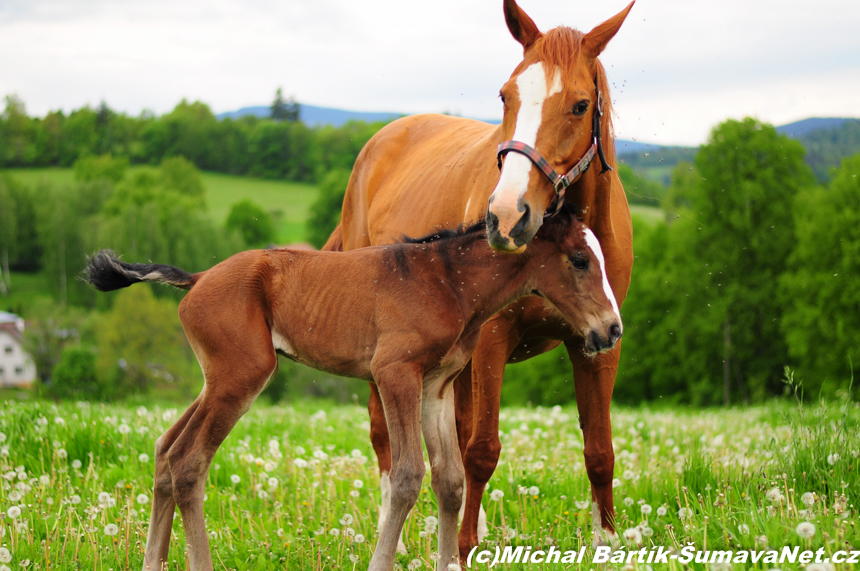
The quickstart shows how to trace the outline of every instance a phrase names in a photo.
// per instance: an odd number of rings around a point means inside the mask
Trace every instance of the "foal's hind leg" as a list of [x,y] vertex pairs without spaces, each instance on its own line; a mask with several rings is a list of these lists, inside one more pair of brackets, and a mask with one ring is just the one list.
[[167,451],[183,430],[200,403],[201,398],[199,396],[174,425],[169,428],[163,435],[156,440],[155,449],[155,472],[152,507],[144,559],[144,571],[160,571],[167,562],[170,536],[175,509],[172,479],[169,469]]
[[213,567],[203,512],[203,500],[206,479],[213,456],[241,416],[247,411],[268,381],[277,371],[277,360],[268,326],[262,316],[251,314],[244,320],[217,321],[188,301],[193,292],[184,301],[179,311],[189,340],[203,368],[205,385],[197,407],[167,453],[175,500],[182,516],[191,571],[211,571]]
[[457,518],[462,503],[464,482],[464,472],[455,421],[453,383],[444,377],[425,381],[422,410],[422,427],[430,461],[432,476],[432,487],[436,496],[439,513],[439,539],[437,569],[445,570],[452,561],[456,563],[458,554],[457,535]]

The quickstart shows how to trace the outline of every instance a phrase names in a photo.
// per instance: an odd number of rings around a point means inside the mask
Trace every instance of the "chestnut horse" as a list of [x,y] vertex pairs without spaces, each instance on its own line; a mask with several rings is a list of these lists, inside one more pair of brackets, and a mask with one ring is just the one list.
[[421,440],[422,430],[428,451],[439,514],[438,568],[444,570],[457,555],[457,519],[462,500],[464,475],[455,426],[453,380],[470,360],[483,323],[506,305],[526,295],[544,295],[586,341],[586,351],[592,354],[611,349],[622,333],[620,317],[606,279],[600,245],[593,233],[565,211],[562,218],[544,227],[525,256],[503,256],[489,248],[483,225],[410,243],[340,253],[287,250],[259,250],[240,253],[206,271],[191,275],[170,265],[122,263],[108,250],[89,258],[87,281],[103,292],[142,282],[166,283],[189,291],[179,306],[179,315],[188,339],[203,369],[205,384],[200,395],[175,425],[157,440],[153,503],[143,568],[161,569],[166,562],[175,506],[181,510],[192,571],[213,570],[203,511],[205,484],[213,456],[229,432],[278,370],[277,353],[326,372],[374,381],[383,402],[393,456],[390,510],[370,565],[370,570],[392,570],[403,523],[418,498],[425,470]]
[[[599,240],[605,254],[608,279],[619,304],[626,296],[633,262],[630,212],[621,182],[609,166],[615,161],[609,90],[605,71],[598,57],[624,21],[633,4],[585,34],[562,26],[543,34],[514,0],[503,0],[507,27],[524,49],[524,57],[500,91],[504,109],[503,124],[496,126],[472,120],[440,115],[419,115],[402,118],[381,129],[366,145],[356,161],[345,196],[341,223],[323,249],[348,250],[394,242],[401,233],[420,234],[440,225],[451,226],[486,215],[490,244],[499,251],[521,253],[547,218],[567,196]],[[592,516],[596,543],[614,534],[612,484],[614,465],[610,420],[610,401],[620,354],[618,348],[595,359],[584,356],[582,337],[556,310],[537,297],[529,297],[493,319],[485,327],[471,364],[457,381],[458,434],[466,472],[467,494],[459,543],[461,557],[480,541],[478,525],[483,491],[496,466],[501,447],[498,435],[499,398],[505,363],[532,357],[564,343],[573,365],[579,420],[583,433],[585,463],[592,490]],[[369,403],[372,442],[378,458],[383,490],[382,521],[387,510],[390,450],[384,414],[373,386]]]

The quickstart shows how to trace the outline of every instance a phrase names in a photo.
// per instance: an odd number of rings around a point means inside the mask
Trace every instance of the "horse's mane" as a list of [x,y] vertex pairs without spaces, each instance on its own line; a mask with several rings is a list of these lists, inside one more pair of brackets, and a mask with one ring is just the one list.
[[424,244],[453,239],[466,236],[474,235],[478,236],[486,232],[486,221],[483,220],[469,225],[465,223],[458,225],[456,229],[444,229],[440,228],[431,233],[421,237],[412,237],[404,235],[401,242],[408,244]]
[[[534,52],[537,59],[545,64],[544,68],[547,75],[547,83],[550,84],[552,75],[556,66],[561,70],[563,88],[566,92],[575,89],[575,74],[582,42],[585,34],[578,30],[563,26],[559,26],[541,35],[531,48]],[[603,115],[601,119],[601,137],[604,147],[604,153],[608,163],[613,166],[616,162],[616,155],[614,135],[612,124],[613,109],[608,82],[605,71],[600,61],[596,58],[595,62],[598,86],[603,98]]]

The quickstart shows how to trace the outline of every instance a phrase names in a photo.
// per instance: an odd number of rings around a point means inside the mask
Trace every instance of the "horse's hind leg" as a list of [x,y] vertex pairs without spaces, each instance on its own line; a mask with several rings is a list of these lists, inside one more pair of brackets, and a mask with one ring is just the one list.
[[155,472],[152,507],[144,559],[144,571],[160,571],[167,562],[170,536],[175,509],[172,480],[168,463],[167,451],[183,430],[200,403],[201,397],[198,397],[174,425],[169,428],[155,443]]
[[463,497],[464,473],[455,420],[453,383],[445,377],[425,381],[422,410],[422,427],[430,461],[432,477],[432,486],[436,496],[439,513],[439,540],[437,569],[447,569],[450,562],[455,562],[458,553],[457,534],[457,520]]

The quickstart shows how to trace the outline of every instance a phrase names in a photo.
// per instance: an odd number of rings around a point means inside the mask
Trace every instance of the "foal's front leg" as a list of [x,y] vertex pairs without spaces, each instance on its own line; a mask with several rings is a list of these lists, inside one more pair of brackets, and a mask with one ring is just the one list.
[[380,532],[380,536],[368,571],[390,571],[393,567],[398,544],[407,515],[417,502],[425,470],[421,442],[421,403],[422,381],[420,372],[417,368],[402,365],[387,367],[374,373],[383,405],[388,429],[392,462],[390,475],[391,497],[388,513]]
[[439,540],[437,570],[446,570],[450,562],[457,562],[458,547],[457,540],[457,520],[463,497],[464,471],[457,434],[454,405],[454,387],[449,376],[425,380],[422,411],[422,427],[430,461],[432,476],[432,487],[437,500],[439,517]]

